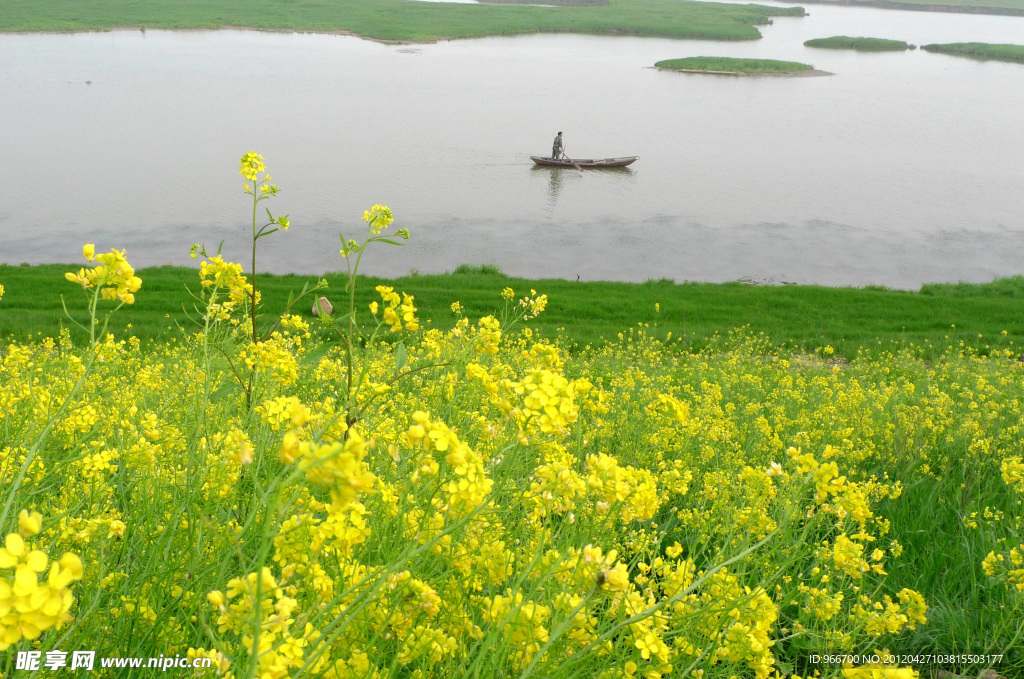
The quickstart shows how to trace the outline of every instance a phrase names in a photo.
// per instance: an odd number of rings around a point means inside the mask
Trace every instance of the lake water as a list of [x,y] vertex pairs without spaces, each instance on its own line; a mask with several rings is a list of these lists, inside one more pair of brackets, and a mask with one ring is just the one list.
[[[812,6],[805,18],[776,18],[758,42],[734,43],[562,35],[542,35],[395,46],[335,35],[231,31],[128,31],[0,36],[0,263],[78,262],[81,244],[125,248],[136,266],[189,263],[188,246],[200,240],[246,262],[248,199],[243,193],[236,160],[248,149],[262,152],[281,192],[270,207],[292,217],[293,228],[265,242],[261,261],[268,270],[316,274],[340,268],[338,231],[356,232],[364,208],[386,202],[414,236],[406,248],[383,248],[367,256],[365,271],[389,275],[450,270],[461,263],[495,263],[509,274],[572,279],[754,281],[916,287],[928,281],[986,281],[1024,269],[1024,65],[982,62],[923,52],[869,54],[804,48],[804,39],[842,34],[903,39],[916,44],[959,41],[1022,42],[1024,18]],[[658,60],[693,55],[796,59],[837,75],[829,77],[741,78],[678,74],[648,68]],[[623,172],[534,169],[528,155],[547,155],[556,131],[563,130],[572,157],[641,156]]]

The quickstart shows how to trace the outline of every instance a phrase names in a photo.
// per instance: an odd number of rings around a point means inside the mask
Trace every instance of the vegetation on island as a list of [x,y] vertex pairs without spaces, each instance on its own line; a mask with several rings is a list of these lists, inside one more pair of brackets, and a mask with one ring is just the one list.
[[13,31],[90,30],[120,27],[171,28],[248,27],[305,31],[344,31],[379,40],[417,41],[547,32],[656,36],[726,40],[752,40],[762,37],[756,26],[767,24],[772,16],[803,16],[804,9],[670,0],[609,0],[608,5],[587,7],[547,7],[423,2],[408,0],[335,0],[331,2],[291,2],[287,0],[269,0],[255,4],[221,0],[185,3],[178,0],[151,0],[131,4],[116,0],[4,0],[4,8],[0,15],[0,30]]
[[[184,329],[141,352],[139,341],[110,323],[153,297],[174,298],[119,250],[82,249],[85,264],[59,276],[71,300],[66,321],[81,334],[0,345],[0,536],[1,671],[13,675],[88,648],[101,675],[119,676],[112,661],[151,657],[200,677],[542,677],[751,678],[811,676],[913,678],[914,668],[980,677],[989,667],[1010,678],[1024,672],[1024,442],[1024,389],[1016,346],[979,352],[950,337],[928,361],[914,344],[841,361],[829,345],[809,354],[780,346],[748,329],[714,339],[698,352],[679,345],[659,322],[625,329],[599,347],[574,347],[535,326],[555,305],[543,289],[518,289],[490,271],[491,291],[468,308],[465,287],[450,289],[447,329],[427,326],[422,300],[401,287],[379,285],[365,297],[364,256],[410,237],[385,205],[368,208],[358,238],[341,235],[342,285],[332,310],[313,320],[297,312],[331,287],[309,280],[281,306],[262,296],[269,278],[255,272],[256,246],[292,227],[287,217],[259,219],[259,203],[278,196],[259,154],[246,153],[240,167],[253,202],[252,270],[193,245],[198,263],[185,309],[168,311],[167,323]],[[931,291],[971,307],[967,287]],[[664,289],[636,286],[655,313]],[[611,300],[599,298],[583,313],[597,317]],[[0,310],[16,294],[0,288]]]
[[832,37],[807,40],[803,44],[808,47],[835,49],[850,49],[860,51],[900,51],[914,48],[914,46],[903,41],[887,39],[860,37],[834,36]]
[[813,66],[797,62],[763,59],[698,56],[659,61],[655,64],[656,68],[673,70],[752,75],[791,74],[813,70]]
[[948,43],[946,44],[933,44],[923,45],[922,49],[932,52],[968,57],[980,60],[988,60],[1019,63],[1024,63],[1024,45],[1008,44],[973,43]]

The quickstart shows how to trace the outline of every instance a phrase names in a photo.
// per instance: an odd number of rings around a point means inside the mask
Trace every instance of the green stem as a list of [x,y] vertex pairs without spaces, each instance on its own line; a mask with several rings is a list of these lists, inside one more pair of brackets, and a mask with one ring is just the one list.
[[[348,330],[346,337],[347,384],[346,403],[346,410],[348,410],[348,399],[351,398],[353,374],[353,356],[352,358],[353,345],[355,302],[355,277],[350,259],[347,255],[345,258],[348,271],[348,284],[350,292],[350,301]],[[345,248],[348,249],[347,243]]]
[[256,261],[257,241],[258,239],[256,226],[258,201],[257,190],[257,182],[253,179],[253,214],[252,229],[253,233],[252,250],[251,285],[251,310],[252,338],[253,344],[257,344],[257,320],[256,297],[257,288],[256,273]]

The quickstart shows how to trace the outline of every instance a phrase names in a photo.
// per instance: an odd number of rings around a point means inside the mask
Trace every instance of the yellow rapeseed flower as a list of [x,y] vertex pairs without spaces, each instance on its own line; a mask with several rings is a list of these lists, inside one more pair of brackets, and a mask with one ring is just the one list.
[[21,510],[18,517],[19,525],[19,535],[24,538],[29,538],[41,532],[42,526],[42,515],[38,512],[30,512],[27,510]]
[[[73,581],[82,579],[83,570],[81,561],[75,554],[65,553],[59,561],[51,563],[49,576],[41,583],[38,576],[46,571],[49,560],[42,550],[34,549],[16,532],[6,536],[4,548],[0,548],[0,652],[24,639],[35,640],[46,630],[64,625],[71,619],[69,611],[74,599],[68,587]],[[35,523],[34,518],[30,514],[26,522]],[[3,574],[4,570],[14,570],[13,575]]]
[[[247,152],[242,157],[240,161],[240,173],[246,180],[253,181],[257,181],[259,173],[265,172],[266,168],[262,155],[254,152]],[[246,188],[248,191],[248,184]]]
[[142,282],[125,258],[125,251],[113,249],[108,253],[95,255],[92,244],[87,244],[83,249],[83,255],[90,261],[96,261],[98,265],[90,269],[79,269],[78,273],[66,272],[65,277],[68,281],[81,285],[84,289],[101,288],[102,299],[117,299],[123,303],[134,304],[134,293],[141,288]]

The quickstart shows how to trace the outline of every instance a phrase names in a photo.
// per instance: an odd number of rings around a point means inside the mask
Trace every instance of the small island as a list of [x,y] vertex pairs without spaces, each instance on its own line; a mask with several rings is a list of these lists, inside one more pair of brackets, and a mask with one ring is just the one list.
[[697,73],[715,75],[746,76],[788,76],[811,75],[831,75],[825,72],[816,70],[810,65],[796,62],[762,59],[698,56],[659,61],[655,64],[655,68],[686,73]]
[[903,41],[887,39],[860,37],[838,36],[831,37],[807,40],[803,44],[808,47],[831,49],[850,49],[860,51],[900,51],[917,48],[913,45]]
[[1018,63],[1024,63],[1024,45],[1008,44],[973,43],[949,43],[947,44],[932,44],[921,46],[924,50],[928,51],[968,57],[981,60],[989,60]]

